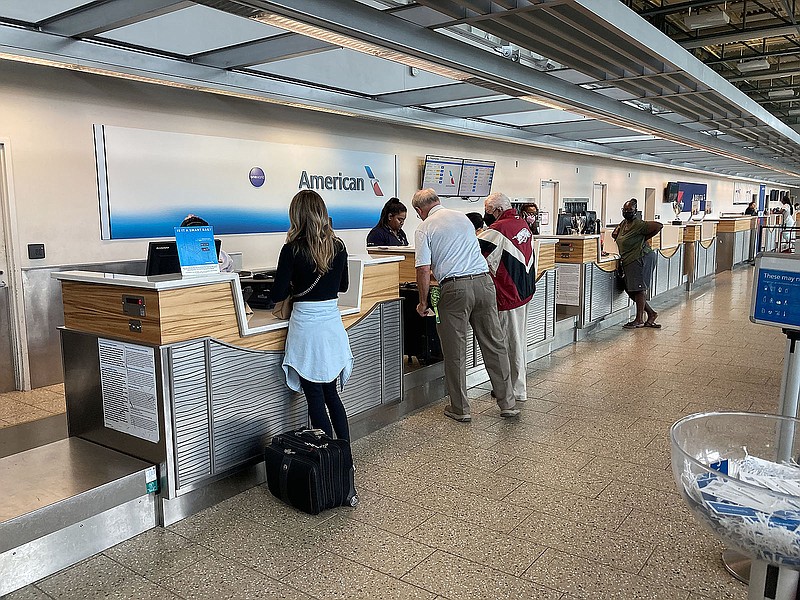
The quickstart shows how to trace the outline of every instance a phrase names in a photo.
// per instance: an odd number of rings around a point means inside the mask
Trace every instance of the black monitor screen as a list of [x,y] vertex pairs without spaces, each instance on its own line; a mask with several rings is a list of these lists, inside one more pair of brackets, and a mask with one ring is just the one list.
[[597,215],[596,211],[586,211],[586,220],[583,233],[588,234],[595,234],[597,227]]
[[664,201],[669,203],[673,203],[677,201],[678,197],[678,186],[677,182],[669,182],[665,188]]
[[572,213],[563,213],[558,215],[556,235],[570,235],[572,228]]
[[[152,241],[149,243],[146,268],[146,275],[150,276],[180,273],[181,271],[176,242],[173,240],[165,241]],[[215,238],[216,253],[218,258],[221,245],[221,240]]]

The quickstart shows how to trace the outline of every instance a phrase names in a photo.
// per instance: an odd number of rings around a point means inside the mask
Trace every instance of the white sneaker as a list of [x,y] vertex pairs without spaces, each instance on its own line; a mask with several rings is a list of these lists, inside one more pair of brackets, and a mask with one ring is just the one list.
[[504,409],[500,411],[500,416],[505,418],[516,417],[521,413],[520,409],[514,408],[510,408],[508,409]]

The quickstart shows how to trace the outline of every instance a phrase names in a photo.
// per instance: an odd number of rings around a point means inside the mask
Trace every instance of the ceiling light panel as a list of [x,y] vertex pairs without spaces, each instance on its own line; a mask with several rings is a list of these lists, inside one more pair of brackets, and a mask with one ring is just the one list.
[[736,67],[739,72],[748,72],[766,70],[770,68],[771,64],[766,57],[756,59],[737,62]]
[[694,30],[715,27],[723,26],[730,23],[730,15],[727,11],[716,10],[707,12],[691,14],[684,18],[684,24],[690,29]]

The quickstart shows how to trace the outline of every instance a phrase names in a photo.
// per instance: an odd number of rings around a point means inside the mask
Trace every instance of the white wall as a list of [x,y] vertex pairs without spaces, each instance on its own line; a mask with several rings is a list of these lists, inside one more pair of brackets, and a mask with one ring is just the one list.
[[[92,131],[93,123],[130,127],[398,154],[399,196],[410,207],[410,198],[419,186],[422,160],[427,153],[493,160],[497,162],[493,189],[515,197],[538,197],[541,179],[559,180],[561,197],[591,196],[592,182],[608,183],[608,214],[617,216],[623,202],[632,197],[643,199],[645,187],[654,187],[659,195],[668,181],[678,180],[705,183],[717,211],[742,211],[743,206],[732,207],[734,180],[532,148],[295,109],[275,105],[14,62],[0,61],[0,139],[8,140],[13,178],[12,192],[17,214],[17,248],[22,268],[145,258],[147,241],[101,240]],[[280,234],[224,236],[226,251],[243,251],[245,268],[274,264],[284,236]],[[352,252],[364,251],[365,230],[339,232]],[[47,258],[43,260],[28,260],[26,246],[30,243],[46,243]],[[449,198],[444,204],[461,210],[483,212],[482,204]],[[418,221],[411,211],[405,230],[411,240]]]

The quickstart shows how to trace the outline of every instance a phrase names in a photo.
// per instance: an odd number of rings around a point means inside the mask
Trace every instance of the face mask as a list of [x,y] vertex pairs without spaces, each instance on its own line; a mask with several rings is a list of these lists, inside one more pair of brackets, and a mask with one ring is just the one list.
[[526,213],[524,218],[526,222],[530,225],[532,225],[536,223],[537,219],[537,215],[535,214]]
[[496,219],[493,215],[489,213],[485,213],[483,219],[484,217],[484,222],[486,226],[487,227],[491,226],[496,220]]
[[625,220],[631,221],[635,218],[636,212],[631,210],[632,211],[622,211],[622,215]]

